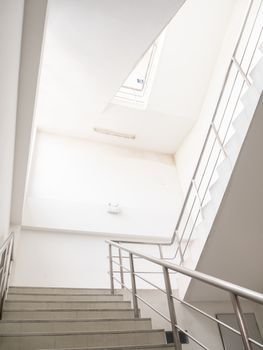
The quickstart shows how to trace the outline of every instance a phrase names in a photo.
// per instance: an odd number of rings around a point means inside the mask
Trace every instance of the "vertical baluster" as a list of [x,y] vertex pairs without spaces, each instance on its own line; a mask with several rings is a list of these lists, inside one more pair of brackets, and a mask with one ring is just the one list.
[[10,247],[10,243],[9,243],[5,250],[4,254],[5,254],[4,258],[4,262],[3,271],[1,282],[0,294],[1,298],[0,303],[0,318],[2,318],[3,308],[6,292],[6,284],[8,272],[9,264]]
[[122,252],[120,248],[118,249],[119,253],[119,257],[120,271],[120,279],[122,284],[121,285],[122,290],[124,287],[124,276],[123,267]]
[[139,318],[140,317],[139,312],[138,304],[137,293],[136,282],[134,272],[134,263],[133,254],[129,253],[130,263],[130,268],[131,282],[132,288],[133,302],[134,314],[135,318]]
[[114,285],[113,270],[112,252],[112,246],[113,245],[109,244],[109,259],[110,275],[110,282],[111,290],[111,294],[114,294]]
[[11,242],[8,244],[7,251],[6,266],[3,283],[2,301],[2,305],[4,302],[6,297],[8,284],[9,275],[10,271],[11,261],[12,247]]
[[178,249],[180,257],[180,264],[181,266],[184,262],[184,258],[181,245],[182,242],[181,242],[179,237],[178,230],[176,230],[176,234],[175,236],[176,242],[178,245]]
[[219,145],[221,150],[224,154],[225,157],[228,158],[228,156],[226,152],[224,147],[223,142],[222,142],[217,129],[214,123],[212,121],[211,125],[215,135],[217,141]]
[[[203,214],[202,209],[203,211],[202,205],[202,201],[198,191],[198,186],[196,184],[195,179],[192,179],[192,182],[193,188],[195,192],[196,197],[199,205],[200,210],[200,214],[202,217],[203,219]],[[200,186],[199,187],[200,189]]]
[[12,236],[12,237],[9,244],[9,255],[8,259],[7,274],[6,279],[5,290],[4,301],[7,294],[9,283],[9,281],[11,273],[12,264],[14,257],[14,236]]
[[179,333],[175,325],[177,325],[177,320],[174,306],[174,302],[172,296],[172,290],[171,286],[169,273],[168,268],[164,267],[163,268],[164,279],[167,296],[168,305],[171,323],[173,336],[174,340],[174,346],[176,350],[182,350],[182,347],[179,336]]
[[243,79],[249,87],[252,85],[248,77],[237,60],[236,59],[234,55],[232,58],[232,59],[236,66]]
[[250,343],[248,337],[249,339],[248,331],[245,322],[244,317],[238,296],[232,293],[230,293],[231,297],[231,299],[234,311],[236,315],[237,320],[239,327],[243,343],[245,350],[252,350],[252,346]]
[[158,244],[159,253],[160,257],[160,259],[163,259],[163,254],[162,245],[160,244]]
[[0,279],[0,299],[2,295],[2,293],[4,278],[5,269],[6,259],[7,250],[5,249],[2,254],[0,260],[1,258],[1,270],[2,268]]

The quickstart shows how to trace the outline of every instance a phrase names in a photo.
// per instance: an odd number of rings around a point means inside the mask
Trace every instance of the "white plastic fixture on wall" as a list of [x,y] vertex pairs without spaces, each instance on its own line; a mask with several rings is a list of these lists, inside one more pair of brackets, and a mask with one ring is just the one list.
[[119,205],[119,203],[108,203],[108,208],[107,212],[110,214],[119,214],[121,213],[121,209]]

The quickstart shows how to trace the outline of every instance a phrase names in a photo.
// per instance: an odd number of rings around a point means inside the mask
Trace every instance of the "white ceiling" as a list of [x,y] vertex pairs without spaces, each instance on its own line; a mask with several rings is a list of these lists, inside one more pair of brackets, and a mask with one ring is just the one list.
[[[36,113],[37,128],[66,135],[165,153],[175,153],[182,140],[192,127],[200,112],[201,108],[234,4],[237,0],[188,0],[183,6],[168,26],[165,40],[147,108],[142,110],[112,104],[111,100],[140,58],[184,2],[183,0],[140,0],[102,0],[50,0],[40,80]],[[127,140],[95,133],[93,127],[108,128],[117,131],[136,135],[136,140]]]

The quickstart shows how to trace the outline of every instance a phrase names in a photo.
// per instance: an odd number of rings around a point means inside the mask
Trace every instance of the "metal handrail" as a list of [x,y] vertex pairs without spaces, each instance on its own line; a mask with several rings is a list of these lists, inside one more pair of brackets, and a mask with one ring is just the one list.
[[2,319],[3,309],[4,302],[6,298],[12,266],[12,264],[14,256],[14,234],[12,231],[0,248],[0,319]]
[[[132,240],[115,240],[115,242],[123,243],[159,246],[160,256],[163,258],[162,247],[172,246],[177,240],[177,248],[174,257],[165,257],[165,259],[174,260],[179,252],[181,264],[183,263],[186,250],[188,246],[199,215],[201,213],[203,203],[216,168],[217,167],[219,158],[222,151],[225,155],[224,143],[228,134],[229,128],[232,122],[233,117],[236,110],[237,104],[240,99],[242,90],[245,83],[250,87],[251,83],[248,76],[255,53],[256,48],[258,47],[260,38],[262,33],[262,28],[259,34],[257,42],[249,63],[248,68],[244,71],[242,64],[245,55],[258,18],[259,13],[261,9],[263,1],[261,0],[260,2],[253,20],[252,27],[250,30],[247,40],[239,62],[236,56],[238,51],[255,1],[251,0],[239,35],[222,85],[209,128],[208,129],[200,155],[197,161],[195,169],[188,189],[171,239],[166,242],[162,241]],[[188,225],[195,203],[196,199],[199,198],[199,191],[207,169],[216,141],[218,141],[220,148],[215,164],[202,200],[200,202],[200,207],[194,221],[193,227],[186,243],[184,250],[182,252],[182,243],[187,225]],[[219,136],[219,132],[223,121],[225,117],[226,110],[234,88],[238,74],[242,75],[243,81],[238,98],[224,137],[222,141]],[[215,122],[217,115],[233,65],[237,67],[237,72],[221,119],[217,129],[215,125]],[[213,131],[215,134],[215,138],[204,171],[203,171],[199,185],[197,186],[195,181],[203,159],[210,136]],[[178,236],[178,233],[193,187],[196,194],[189,212],[187,221],[184,227],[181,237]]]
[[[112,241],[105,241],[109,246],[110,277],[111,285],[111,294],[115,293],[114,281],[118,282],[122,288],[126,288],[132,295],[133,299],[133,304],[135,317],[139,317],[140,313],[138,305],[138,299],[171,324],[174,338],[175,350],[182,350],[178,331],[180,331],[184,333],[197,344],[204,349],[208,350],[210,349],[190,333],[178,325],[173,300],[175,300],[179,302],[236,334],[241,336],[245,350],[252,350],[251,344],[257,345],[258,347],[263,349],[263,344],[249,337],[239,299],[240,297],[253,302],[263,305],[263,294],[237,285],[233,283],[214,277],[210,275],[186,268],[164,260],[147,255]],[[202,310],[181,299],[173,294],[170,281],[170,276],[171,272],[179,273],[229,293],[233,307],[238,323],[239,331],[214,317]],[[136,285],[136,276],[158,290],[166,294],[170,317],[169,319],[142,297],[138,295]],[[163,273],[165,285],[165,289],[162,288],[142,277],[135,271],[134,262],[134,257],[138,257],[159,266],[163,269]],[[112,248],[117,248],[119,252],[123,251],[129,254],[130,266],[130,270],[121,263],[115,262],[112,253]],[[120,274],[122,268],[131,275],[131,281],[132,289],[128,288],[125,284],[124,280],[120,281],[114,276],[114,272]],[[112,267],[114,262],[120,267],[120,271],[114,271]]]
[[106,243],[112,246],[120,249],[129,253],[133,254],[162,267],[168,268],[168,269],[208,284],[213,286],[238,295],[244,298],[263,305],[263,294],[254,291],[247,288],[241,287],[237,285],[209,275],[204,273],[189,269],[176,264],[165,261],[165,260],[153,257],[128,248],[116,243],[113,241],[106,241]]

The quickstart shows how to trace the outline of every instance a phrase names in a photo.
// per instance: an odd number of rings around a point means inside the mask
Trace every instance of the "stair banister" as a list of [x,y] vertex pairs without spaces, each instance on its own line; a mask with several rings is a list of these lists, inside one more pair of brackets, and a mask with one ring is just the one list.
[[[114,277],[114,272],[119,273],[119,271],[110,270],[111,282],[113,279],[116,281],[123,287],[129,290],[132,294],[134,306],[137,316],[138,308],[138,299],[148,306],[171,324],[174,336],[175,348],[177,349],[181,349],[178,342],[180,331],[186,334],[194,341],[204,349],[210,350],[205,345],[189,333],[181,328],[177,321],[174,306],[172,300],[174,299],[189,307],[199,313],[207,317],[218,324],[241,336],[245,350],[252,350],[252,343],[263,349],[263,345],[255,340],[249,337],[242,310],[239,299],[240,297],[253,302],[263,305],[263,294],[210,275],[193,270],[188,269],[165,260],[153,257],[128,248],[119,243],[112,241],[106,241],[110,248],[109,247],[111,253],[109,257],[110,266],[112,266],[114,261],[114,255],[112,255],[112,249],[116,248],[120,251],[128,253],[130,260],[130,270],[119,263],[114,262],[126,271],[131,273],[132,279],[132,289],[130,290],[125,284]],[[233,307],[234,312],[236,316],[239,328],[239,331],[233,328],[212,316],[172,294],[170,279],[170,271],[179,273],[214,287],[225,291],[229,293]],[[144,299],[138,295],[136,287],[136,277],[140,278],[149,284],[167,295],[167,300],[170,317],[170,320],[150,304]],[[135,270],[133,260],[135,256],[143,260],[148,261],[162,268],[165,285],[165,289],[160,288],[137,274]]]
[[14,245],[14,234],[12,231],[0,248],[0,319],[2,318],[3,306],[6,297],[11,270],[12,266]]

